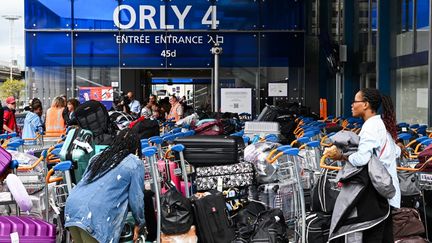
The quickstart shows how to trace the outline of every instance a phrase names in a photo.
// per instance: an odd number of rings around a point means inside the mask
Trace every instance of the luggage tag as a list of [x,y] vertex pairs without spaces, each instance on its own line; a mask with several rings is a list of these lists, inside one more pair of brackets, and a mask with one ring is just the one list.
[[217,182],[217,190],[221,192],[223,191],[223,179],[222,177],[218,177]]
[[79,140],[74,140],[73,143],[74,144],[81,148],[85,149],[87,153],[89,153],[93,152],[93,148],[91,147],[89,143],[85,142],[77,141]]
[[11,243],[19,243],[20,241],[19,242],[19,237],[18,232],[14,232],[10,234]]

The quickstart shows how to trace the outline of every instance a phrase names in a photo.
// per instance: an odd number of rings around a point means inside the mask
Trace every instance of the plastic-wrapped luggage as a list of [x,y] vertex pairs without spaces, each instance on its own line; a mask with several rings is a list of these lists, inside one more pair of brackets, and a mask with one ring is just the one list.
[[[266,159],[270,152],[275,149],[280,145],[276,143],[266,142],[259,142],[254,144],[249,145],[245,148],[244,155],[244,160],[253,164],[255,167],[257,183],[260,184],[266,183],[270,183],[274,182],[278,180],[276,171],[278,162],[272,164],[268,163]],[[279,159],[285,159],[284,157]]]
[[244,134],[249,137],[252,138],[256,135],[260,136],[261,137],[265,137],[266,135],[273,134],[277,136],[281,135],[280,134],[279,122],[247,122],[245,123]]
[[267,206],[271,208],[277,208],[282,210],[286,220],[294,219],[296,207],[295,203],[295,199],[294,194],[295,186],[292,182],[288,181],[283,183],[272,183],[260,185],[258,188],[258,197],[259,201],[264,203]]
[[46,222],[39,219],[27,217],[5,216],[0,216],[0,242],[9,242],[32,243],[54,243],[56,239],[56,229],[55,225]]

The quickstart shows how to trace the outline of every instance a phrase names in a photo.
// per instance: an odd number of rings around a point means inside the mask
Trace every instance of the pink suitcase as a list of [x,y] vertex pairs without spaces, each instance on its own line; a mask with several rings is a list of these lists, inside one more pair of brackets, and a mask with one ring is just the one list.
[[4,173],[9,167],[9,165],[11,161],[12,157],[10,153],[5,150],[5,149],[0,146],[0,175]]
[[[177,189],[180,190],[180,180],[181,180],[180,176],[176,176],[175,174],[175,170],[176,170],[178,166],[177,163],[170,161],[169,162],[169,175],[170,179]],[[167,176],[168,177],[166,169],[166,164],[164,160],[159,160],[158,163],[158,169],[164,178],[165,180]],[[162,194],[164,194],[167,190],[167,188],[162,188]]]
[[39,219],[28,217],[6,216],[0,216],[0,243],[11,242],[14,236],[14,232],[18,232],[19,243],[56,243],[56,229],[55,225],[51,224]]

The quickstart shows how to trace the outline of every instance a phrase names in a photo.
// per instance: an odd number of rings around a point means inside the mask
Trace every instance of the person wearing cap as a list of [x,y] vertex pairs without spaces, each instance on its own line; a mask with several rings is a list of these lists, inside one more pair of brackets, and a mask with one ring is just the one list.
[[16,107],[16,102],[15,98],[11,96],[12,97],[8,97],[5,101],[7,106],[3,107],[4,112],[3,117],[3,131],[6,132],[12,133],[13,132],[17,132],[17,126],[15,113]]

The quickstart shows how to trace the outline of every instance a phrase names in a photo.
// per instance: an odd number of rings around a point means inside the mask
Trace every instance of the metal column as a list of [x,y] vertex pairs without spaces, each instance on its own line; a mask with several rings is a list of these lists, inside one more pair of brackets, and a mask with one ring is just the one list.
[[430,7],[429,12],[429,42],[428,61],[428,125],[432,127],[432,97],[431,99],[432,91],[432,0],[430,0],[429,7]]

